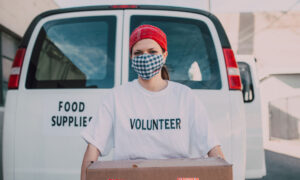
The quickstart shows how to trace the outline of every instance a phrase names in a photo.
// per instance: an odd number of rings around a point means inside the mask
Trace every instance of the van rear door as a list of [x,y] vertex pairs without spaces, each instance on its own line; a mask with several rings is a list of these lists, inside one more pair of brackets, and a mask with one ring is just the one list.
[[80,168],[86,145],[79,135],[81,130],[92,120],[98,117],[97,110],[103,97],[116,85],[120,85],[121,48],[118,42],[121,42],[123,12],[119,10],[107,11],[82,11],[56,14],[41,19],[34,29],[27,47],[20,80],[19,88],[15,91],[18,98],[18,104],[15,108],[16,116],[14,164],[15,174],[15,180],[28,179],[63,179],[78,179],[80,175]]
[[243,94],[245,107],[246,121],[247,150],[246,155],[247,155],[246,160],[246,178],[260,178],[266,175],[265,158],[263,143],[262,123],[261,104],[259,85],[259,82],[256,70],[256,66],[254,57],[250,56],[241,55],[236,57],[237,58],[243,86]]
[[[203,101],[208,112],[215,129],[215,131],[221,142],[223,150],[228,161],[234,164],[234,175],[235,179],[243,179],[244,171],[244,157],[242,144],[237,145],[237,142],[244,142],[243,135],[238,134],[244,132],[243,119],[239,115],[243,114],[242,98],[241,91],[229,91],[226,68],[219,35],[215,26],[210,18],[202,14],[171,10],[155,10],[146,9],[142,10],[125,10],[124,17],[123,61],[122,72],[122,83],[133,80],[138,77],[132,69],[129,59],[128,45],[130,33],[137,27],[142,24],[150,24],[159,27],[166,33],[168,42],[168,57],[166,61],[171,80],[184,84],[192,88],[195,92]],[[236,107],[236,116],[232,116],[232,107]],[[235,123],[234,119],[238,120]],[[233,97],[232,101],[229,100]]]

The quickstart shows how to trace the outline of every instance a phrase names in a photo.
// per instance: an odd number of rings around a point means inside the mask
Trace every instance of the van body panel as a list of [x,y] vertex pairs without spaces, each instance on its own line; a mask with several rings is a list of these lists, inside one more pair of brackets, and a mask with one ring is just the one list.
[[[181,7],[194,8],[204,10],[209,10],[209,3],[206,1],[176,1],[170,0],[158,1],[138,0],[125,0],[127,1],[121,0],[114,0],[110,1],[100,0],[101,1],[97,1],[93,2],[93,1],[84,3],[87,6],[92,6],[101,4],[102,5],[153,5],[154,2],[156,4],[154,5],[163,6],[172,6]],[[73,2],[71,6],[74,7],[78,6],[82,6],[82,3],[78,2],[79,3]],[[65,6],[67,4],[64,4],[64,8]]]
[[240,91],[232,91],[229,95],[230,107],[231,131],[230,131],[232,143],[231,146],[232,152],[231,150],[232,155],[233,169],[233,179],[245,179],[246,154],[246,141],[245,143],[246,135],[246,130],[245,113],[242,96],[242,92]]
[[15,90],[10,90],[12,91],[8,91],[6,97],[8,100],[6,101],[5,108],[3,127],[3,143],[2,150],[3,166],[2,164],[3,170],[3,178],[9,180],[13,180],[15,176],[15,165],[14,161],[15,157],[14,155],[15,149],[15,135],[16,129],[15,131],[16,125],[16,114],[15,110],[17,109],[18,105],[18,99],[19,93]]
[[[15,179],[79,179],[81,163],[86,147],[86,143],[80,137],[80,132],[88,123],[90,119],[98,118],[97,109],[100,105],[101,101],[109,92],[111,88],[87,89],[26,89],[26,80],[32,52],[41,28],[45,23],[53,21],[73,18],[89,17],[114,16],[117,18],[116,25],[116,31],[114,74],[114,86],[120,85],[121,65],[121,48],[117,42],[121,42],[123,11],[115,10],[113,11],[91,11],[85,12],[60,14],[46,17],[40,21],[32,32],[24,60],[19,87],[18,91],[8,91],[9,93],[14,92],[18,94],[18,108],[14,107],[16,116],[16,124],[12,127],[16,128],[15,140],[15,147],[12,149],[18,149],[21,151],[15,151],[9,159],[5,159],[5,162],[12,162],[14,165],[14,171]],[[66,103],[74,104],[74,112],[63,110],[69,107]],[[63,127],[61,118],[69,118]],[[80,103],[82,107],[80,112],[79,110]],[[12,103],[10,96],[8,102]],[[8,110],[6,114],[11,114]],[[6,119],[12,119],[8,116]]]
[[248,65],[252,82],[253,94],[254,94],[253,99],[249,102],[244,102],[245,109],[246,123],[247,129],[246,133],[247,138],[246,165],[246,178],[261,178],[266,175],[265,155],[263,145],[262,121],[261,104],[260,92],[259,87],[259,82],[256,69],[255,58],[252,56],[240,55],[236,57],[238,63],[245,63]]
[[[21,149],[21,151],[15,151],[15,171],[16,179],[71,179],[75,179],[79,177],[81,163],[86,146],[86,143],[79,137],[80,131],[83,129],[82,122],[79,118],[87,117],[98,118],[97,109],[100,105],[101,101],[110,90],[93,91],[85,92],[81,90],[54,91],[52,90],[36,90],[33,94],[32,91],[26,91],[20,92],[19,103],[20,108],[16,111],[17,116],[16,131],[16,140],[15,149]],[[85,104],[85,108],[83,112],[79,113],[70,112],[70,113],[59,111],[59,101],[68,102],[82,102]],[[52,116],[68,116],[76,117],[78,127],[75,127],[75,122],[71,123],[71,127],[67,126],[71,119],[69,119],[65,126],[58,126],[58,121],[56,118],[56,125],[52,126]],[[38,107],[34,106],[28,106],[28,102],[39,105]]]
[[[220,71],[222,85],[221,89],[216,90],[206,89],[192,89],[200,98],[203,102],[206,108],[218,138],[219,138],[226,160],[234,164],[233,169],[234,179],[245,179],[244,170],[240,167],[245,167],[245,149],[246,149],[244,141],[245,135],[244,136],[245,129],[244,110],[241,91],[229,91],[225,61],[218,33],[215,26],[210,19],[203,15],[196,14],[185,12],[178,12],[175,14],[168,11],[158,10],[125,10],[124,21],[124,30],[130,30],[130,18],[135,15],[153,15],[153,14],[164,17],[180,17],[198,20],[206,23],[209,29],[214,42],[218,60]],[[125,31],[123,43],[124,52],[123,50],[122,81],[123,83],[128,81],[129,57],[129,52],[125,49],[129,49],[128,45],[130,32]],[[217,109],[219,113],[215,113]]]
[[[138,5],[136,9],[153,10],[159,10],[172,11],[176,13],[179,12],[186,12],[203,15],[209,18],[213,23],[216,28],[219,35],[220,41],[223,48],[231,48],[228,38],[222,25],[216,16],[206,11],[198,9],[172,6],[147,5]],[[42,13],[35,17],[34,19],[29,26],[25,33],[21,43],[19,47],[27,47],[28,43],[31,38],[31,35],[36,26],[39,21],[49,16],[54,15],[65,13],[78,12],[99,11],[103,11],[112,10],[111,6],[88,6],[84,7],[81,7],[65,8],[53,10],[50,10]],[[124,10],[124,8],[116,8],[113,10]]]

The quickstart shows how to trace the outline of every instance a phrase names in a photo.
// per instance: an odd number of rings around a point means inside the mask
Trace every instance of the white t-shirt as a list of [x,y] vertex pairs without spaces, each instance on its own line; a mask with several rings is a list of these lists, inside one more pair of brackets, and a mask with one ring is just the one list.
[[107,155],[113,147],[114,149],[114,160],[129,159],[158,159],[181,158],[186,158],[206,156],[209,150],[219,143],[210,124],[208,116],[205,108],[197,96],[192,91],[189,87],[173,81],[168,81],[168,86],[159,92],[152,92],[142,87],[136,78],[133,81],[113,89],[110,95],[103,100],[99,109],[99,117],[93,121],[81,132],[81,136],[88,142],[97,147],[103,156]]

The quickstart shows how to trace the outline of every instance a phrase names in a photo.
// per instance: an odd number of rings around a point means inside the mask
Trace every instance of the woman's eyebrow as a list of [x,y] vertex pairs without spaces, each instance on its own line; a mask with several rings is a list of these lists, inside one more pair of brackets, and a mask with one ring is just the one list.
[[[152,50],[157,51],[153,46],[152,48],[148,48],[147,51]],[[138,49],[134,51],[134,53],[141,52],[143,51],[139,49]]]
[[141,50],[135,50],[134,53],[141,52]]

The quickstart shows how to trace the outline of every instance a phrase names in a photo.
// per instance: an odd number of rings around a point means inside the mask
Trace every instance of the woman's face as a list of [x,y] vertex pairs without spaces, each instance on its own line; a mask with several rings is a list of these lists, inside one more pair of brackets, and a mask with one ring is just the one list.
[[164,62],[166,58],[168,53],[166,52],[168,51],[163,52],[163,51],[159,44],[155,41],[151,39],[142,39],[135,44],[132,49],[131,58],[144,54],[144,53],[156,55],[163,55],[163,56]]

